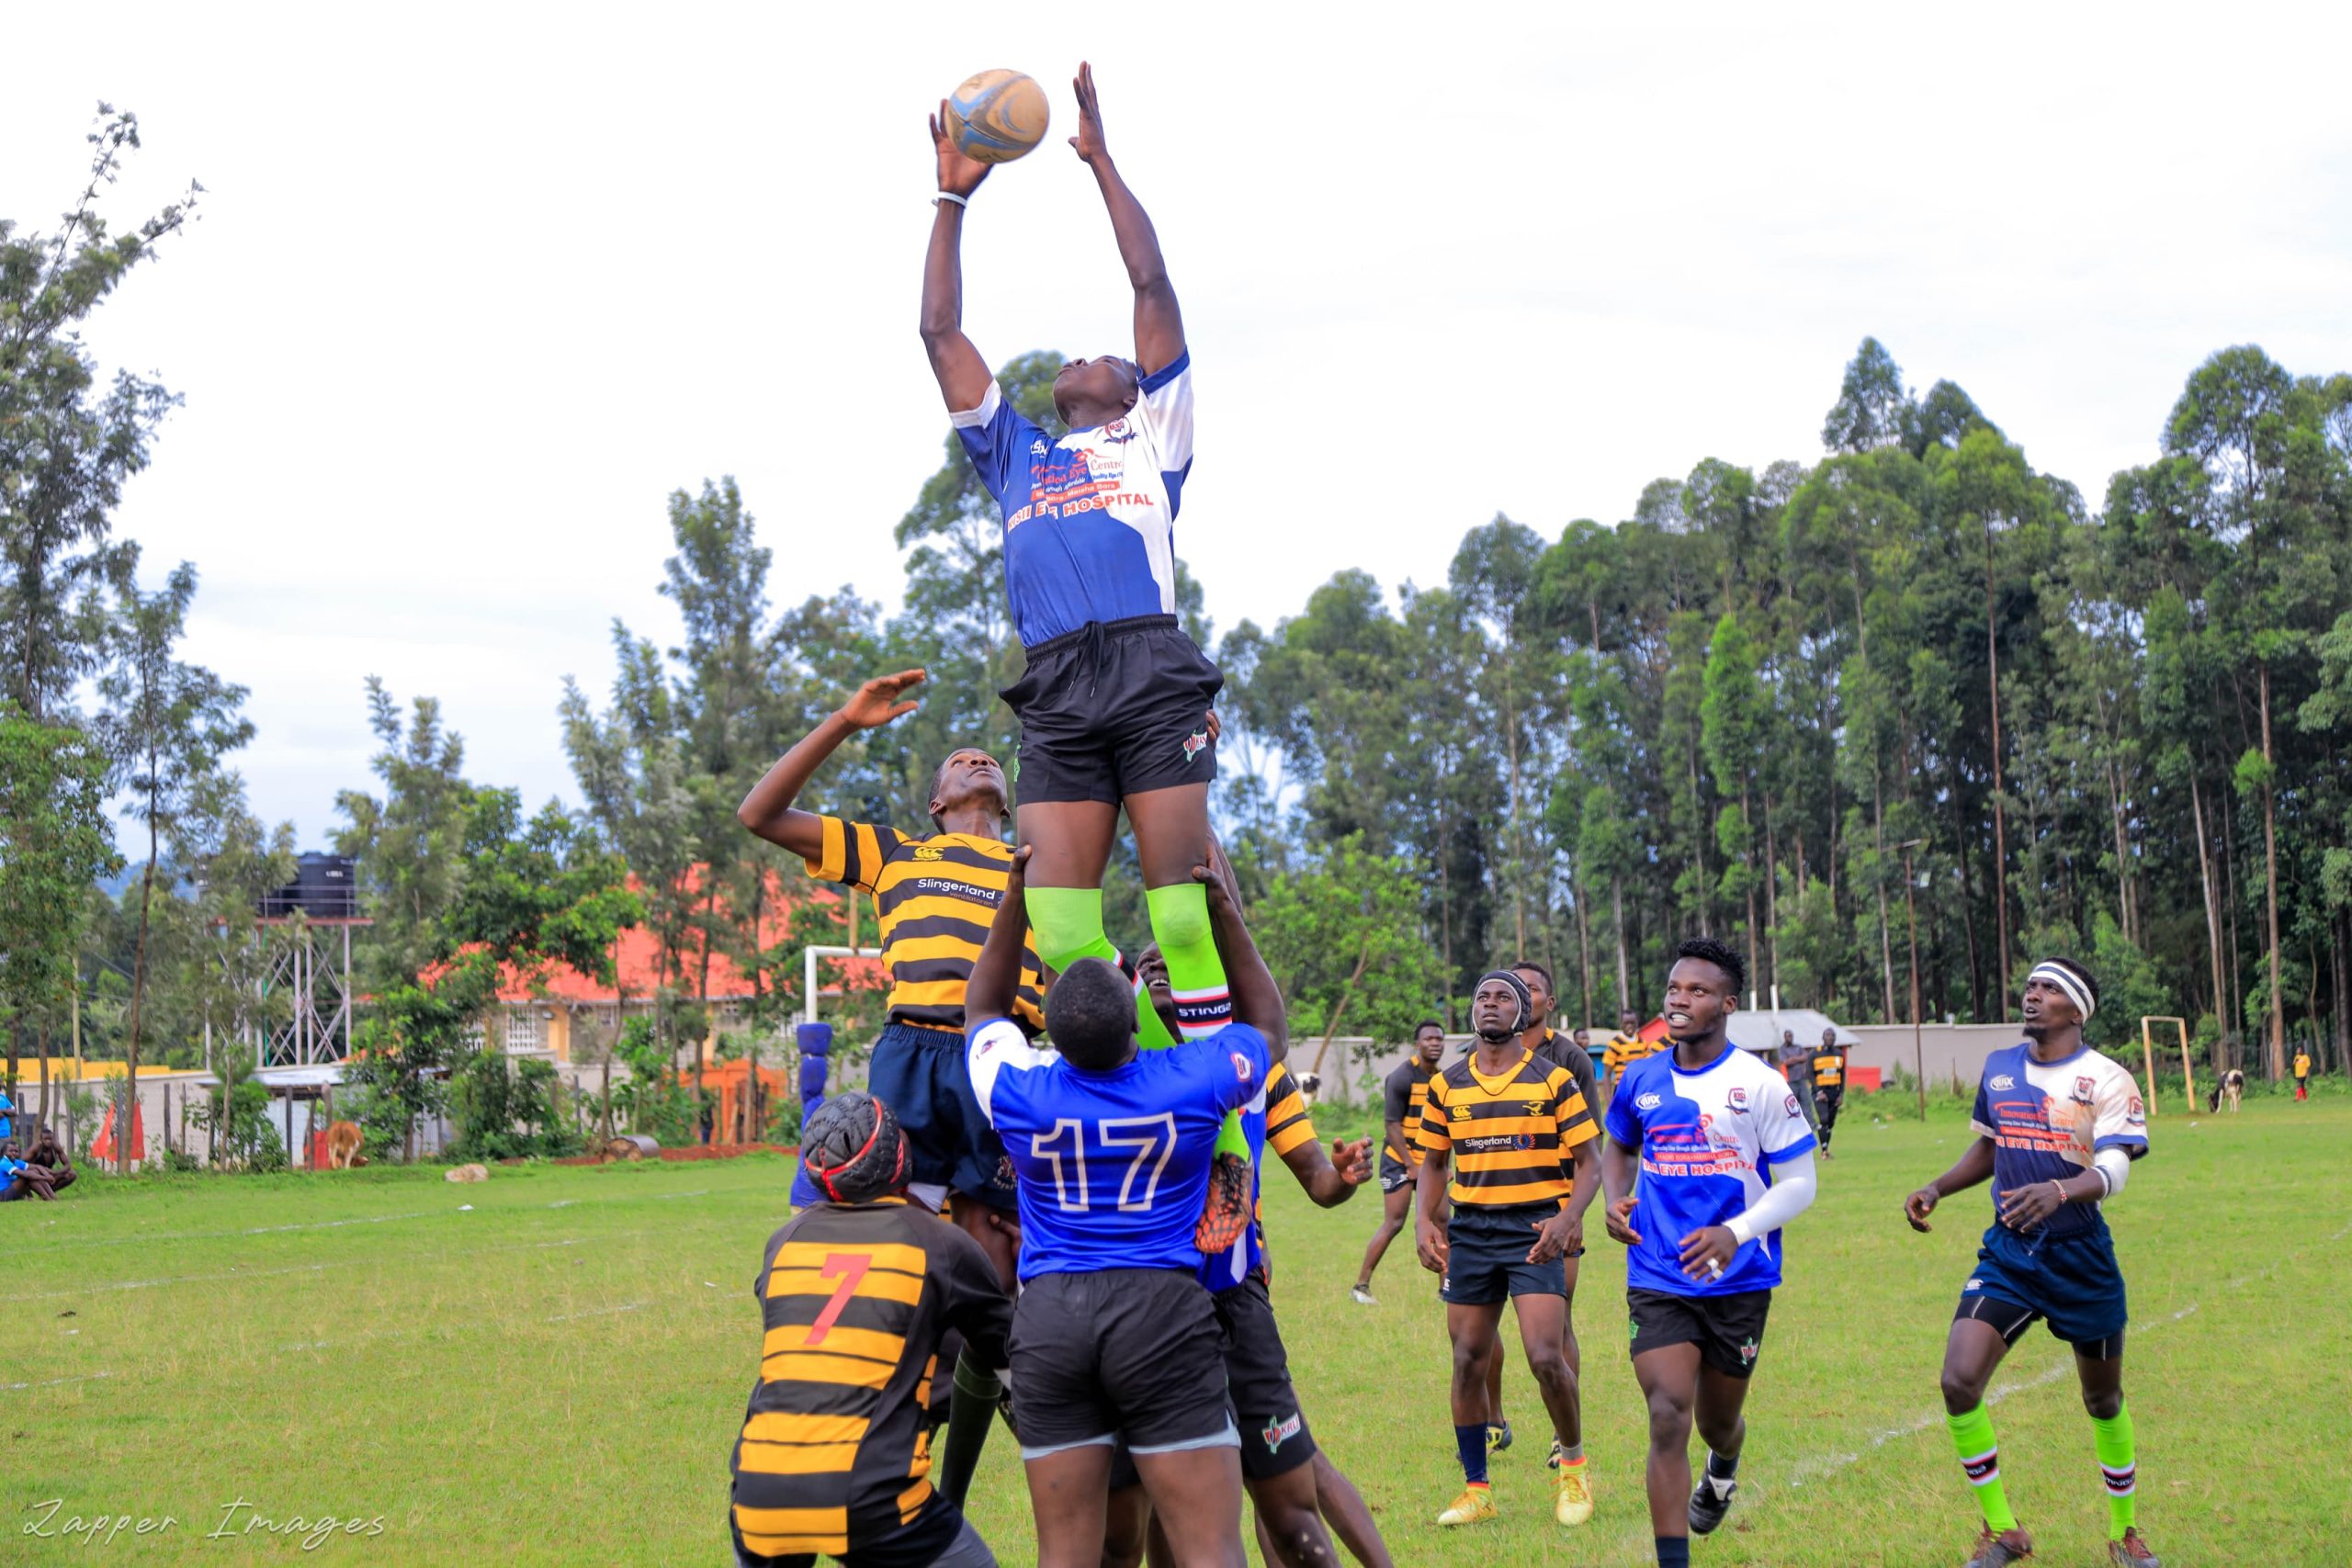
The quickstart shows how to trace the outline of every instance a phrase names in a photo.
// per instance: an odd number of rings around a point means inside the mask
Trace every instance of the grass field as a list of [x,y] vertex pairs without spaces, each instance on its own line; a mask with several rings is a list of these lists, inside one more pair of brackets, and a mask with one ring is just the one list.
[[[763,1239],[783,1218],[784,1163],[757,1158],[644,1168],[503,1168],[483,1186],[447,1185],[437,1170],[85,1182],[58,1204],[0,1208],[10,1283],[0,1327],[0,1561],[721,1563],[727,1453],[754,1369],[759,1329],[748,1286]],[[2341,1422],[2351,1400],[2352,1103],[2302,1106],[2260,1100],[2237,1118],[2165,1116],[2112,1220],[2133,1295],[2128,1392],[2141,1437],[2142,1523],[2170,1565],[2352,1562]],[[1725,1531],[1695,1550],[1702,1564],[1956,1563],[1975,1523],[1942,1423],[1935,1380],[1947,1320],[1986,1212],[1981,1192],[1951,1203],[1932,1237],[1902,1225],[1899,1197],[1957,1154],[1960,1121],[1873,1124],[1865,1101],[1841,1124],[1821,1201],[1792,1235],[1792,1282],[1778,1295],[1753,1396],[1742,1495]],[[1599,1515],[1575,1533],[1547,1522],[1542,1416],[1522,1367],[1506,1383],[1520,1441],[1495,1467],[1501,1522],[1451,1535],[1428,1522],[1458,1487],[1445,1402],[1446,1348],[1432,1284],[1400,1242],[1380,1271],[1372,1310],[1345,1297],[1378,1194],[1322,1213],[1278,1175],[1268,1188],[1279,1310],[1313,1430],[1368,1496],[1399,1563],[1647,1563],[1640,1404],[1623,1350],[1622,1254],[1597,1235],[1577,1300]],[[2104,1563],[2104,1502],[2065,1348],[2037,1329],[2004,1367],[1996,1410],[2009,1494],[2050,1563]],[[1028,1562],[1025,1495],[1001,1432],[976,1489],[975,1518],[1008,1564]],[[51,1536],[74,1517],[134,1520],[108,1540]],[[325,1516],[377,1532],[356,1537],[262,1531]]]

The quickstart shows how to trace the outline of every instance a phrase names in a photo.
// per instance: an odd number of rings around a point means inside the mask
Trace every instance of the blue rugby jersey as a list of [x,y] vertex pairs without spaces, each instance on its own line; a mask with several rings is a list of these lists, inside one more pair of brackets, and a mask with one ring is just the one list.
[[1004,575],[1014,626],[1023,646],[1030,648],[1092,623],[1176,613],[1172,527],[1193,460],[1193,403],[1189,350],[1170,365],[1142,378],[1136,404],[1122,418],[1048,442],[1040,429],[1012,409],[992,379],[979,408],[950,415],[962,444],[999,508],[1004,532]]
[[[2067,1179],[2090,1168],[2097,1151],[2120,1146],[2134,1160],[2147,1153],[2144,1107],[2129,1069],[2087,1046],[2056,1063],[2035,1062],[2029,1043],[1996,1051],[1984,1063],[1972,1119],[1972,1130],[1996,1144],[1992,1197],[1996,1215],[2005,1191],[2038,1182]],[[2063,1204],[2040,1232],[2051,1237],[2078,1235],[2101,1224],[2097,1203]]]
[[1680,1071],[1671,1046],[1627,1066],[1607,1112],[1606,1130],[1618,1143],[1639,1151],[1639,1177],[1632,1224],[1643,1242],[1629,1250],[1628,1286],[1683,1296],[1713,1296],[1771,1289],[1781,1281],[1779,1232],[1767,1233],[1741,1245],[1721,1276],[1700,1282],[1684,1274],[1679,1259],[1683,1237],[1702,1227],[1726,1224],[1753,1204],[1770,1185],[1770,1167],[1811,1151],[1817,1144],[1788,1084],[1761,1060],[1726,1043],[1720,1055],[1695,1073]]
[[1143,1051],[1112,1073],[1081,1073],[1052,1051],[1035,1047],[1010,1020],[980,1020],[967,1031],[967,1066],[978,1104],[1002,1138],[1018,1177],[1018,1212],[1022,1227],[1021,1278],[1140,1267],[1197,1271],[1204,1261],[1193,1238],[1205,1199],[1217,1134],[1227,1112],[1261,1099],[1271,1061],[1260,1032],[1240,1023],[1167,1050]]

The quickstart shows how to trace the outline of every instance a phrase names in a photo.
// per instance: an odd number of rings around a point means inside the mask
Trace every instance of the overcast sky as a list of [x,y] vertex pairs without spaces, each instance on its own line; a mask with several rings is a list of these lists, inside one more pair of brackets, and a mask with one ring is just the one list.
[[922,115],[969,71],[1008,64],[1047,84],[1055,119],[1046,145],[982,189],[967,225],[967,329],[994,364],[1029,348],[1127,352],[1130,301],[1091,181],[1066,147],[1078,57],[1094,62],[1111,147],[1160,231],[1199,371],[1200,457],[1177,538],[1220,626],[1290,615],[1338,569],[1437,582],[1461,534],[1501,511],[1553,537],[1574,517],[1623,518],[1646,481],[1713,456],[1747,466],[1817,457],[1820,421],[1858,340],[1877,334],[1917,385],[1956,379],[2029,453],[2098,501],[2110,471],[2147,458],[2183,376],[2217,346],[2254,340],[2298,372],[2352,369],[2352,115],[2345,111],[2346,6],[2163,13],[2156,7],[1736,8],[1421,6],[1408,28],[1369,7],[784,6],[617,8],[45,6],[12,16],[0,119],[0,213],[45,230],[76,191],[96,99],[136,109],[146,142],[106,210],[128,225],[199,177],[203,218],[103,310],[91,339],[107,364],[155,372],[185,397],[119,513],[153,580],[184,558],[203,576],[189,654],[248,687],[259,737],[242,760],[257,808],[322,845],[337,787],[368,782],[363,677],[441,697],[479,780],[571,795],[553,712],[566,672],[604,692],[613,615],[666,641],[675,623],[657,593],[669,491],[735,474],[773,549],[779,604],[846,583],[892,604],[902,577],[890,530],[940,457],[944,420],[913,328],[933,167]]

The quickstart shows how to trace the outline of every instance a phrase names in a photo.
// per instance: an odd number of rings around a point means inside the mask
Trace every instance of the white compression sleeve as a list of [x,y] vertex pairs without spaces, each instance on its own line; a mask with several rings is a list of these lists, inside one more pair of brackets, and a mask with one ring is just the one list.
[[1775,1168],[1773,1183],[1753,1205],[1727,1224],[1737,1243],[1745,1244],[1760,1235],[1780,1229],[1810,1206],[1816,1194],[1816,1176],[1811,1150]]
[[2120,1193],[2126,1183],[2132,1160],[2126,1148],[2112,1146],[2098,1151],[2094,1156],[2093,1167],[2106,1177],[2108,1184],[2106,1196],[2109,1198]]

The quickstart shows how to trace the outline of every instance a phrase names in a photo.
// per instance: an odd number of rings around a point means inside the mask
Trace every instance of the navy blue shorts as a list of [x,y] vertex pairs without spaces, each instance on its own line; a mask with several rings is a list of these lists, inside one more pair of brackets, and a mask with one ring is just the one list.
[[1526,1256],[1537,1240],[1537,1230],[1560,1212],[1556,1202],[1499,1207],[1457,1203],[1447,1225],[1448,1264],[1441,1284],[1441,1299],[1453,1304],[1490,1304],[1524,1294],[1545,1293],[1566,1297],[1567,1290],[1564,1259],[1532,1265]]
[[[1008,1212],[1017,1208],[1013,1179],[1001,1140],[981,1111],[970,1084],[963,1033],[892,1022],[876,1037],[868,1066],[868,1091],[891,1108],[906,1135],[910,1155],[909,1181],[944,1186]],[[804,1171],[796,1168],[792,1196],[795,1207],[821,1201],[824,1196]]]
[[2020,1234],[1996,1222],[1984,1235],[1975,1269],[1964,1285],[1955,1317],[1973,1317],[1992,1324],[2012,1346],[2037,1317],[2046,1321],[2052,1333],[2093,1359],[2108,1359],[2120,1353],[2128,1315],[2125,1287],[2106,1225],[2102,1220],[2088,1230],[2062,1238]]

